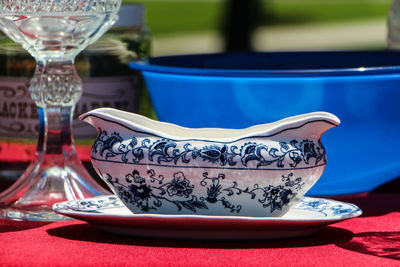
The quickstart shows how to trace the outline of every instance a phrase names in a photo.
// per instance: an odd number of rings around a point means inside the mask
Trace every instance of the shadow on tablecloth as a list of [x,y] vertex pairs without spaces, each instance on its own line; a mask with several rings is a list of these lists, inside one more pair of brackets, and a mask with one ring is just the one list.
[[20,221],[4,220],[0,219],[0,233],[11,232],[21,231],[40,227],[47,225],[50,222],[33,222],[35,221],[30,222],[24,221]]
[[156,240],[114,235],[101,232],[93,226],[87,223],[78,224],[63,226],[46,230],[49,235],[65,239],[86,242],[101,243],[128,246],[162,247],[185,248],[231,249],[248,249],[279,248],[304,247],[324,246],[332,244],[341,248],[359,253],[398,260],[400,260],[400,232],[364,232],[356,234],[348,230],[328,225],[315,234],[307,237],[279,240],[226,242],[218,241],[190,241],[168,240]]
[[364,232],[357,234],[348,242],[337,244],[339,247],[353,251],[365,254],[398,260],[400,260],[400,232]]
[[328,226],[323,228],[318,232],[313,235],[307,237],[279,240],[255,241],[241,241],[237,242],[229,241],[224,242],[220,241],[200,241],[160,240],[156,240],[114,235],[101,232],[93,226],[86,223],[58,227],[46,230],[49,235],[71,240],[88,242],[137,246],[160,247],[189,248],[225,248],[229,249],[250,248],[278,248],[301,247],[319,246],[323,245],[344,243],[350,241],[354,234],[350,231],[335,227]]

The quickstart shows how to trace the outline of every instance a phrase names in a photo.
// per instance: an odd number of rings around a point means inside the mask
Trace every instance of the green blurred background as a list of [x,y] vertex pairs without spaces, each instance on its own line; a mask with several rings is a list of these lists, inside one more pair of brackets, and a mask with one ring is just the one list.
[[[353,49],[379,49],[385,47],[386,27],[386,18],[390,8],[391,0],[260,0],[257,26],[251,39],[253,50],[312,50]],[[224,38],[222,34],[222,26],[227,18],[227,7],[229,0],[125,0],[124,3],[144,3],[147,9],[147,24],[153,35],[153,55],[193,53],[200,52],[217,52],[224,49]]]

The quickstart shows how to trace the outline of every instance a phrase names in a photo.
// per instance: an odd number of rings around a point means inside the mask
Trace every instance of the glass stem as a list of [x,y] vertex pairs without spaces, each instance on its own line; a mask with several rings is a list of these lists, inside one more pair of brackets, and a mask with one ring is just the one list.
[[82,93],[82,82],[76,71],[73,61],[54,62],[50,61],[38,61],[37,67],[33,78],[31,82],[30,90],[32,98],[35,100],[38,110],[40,122],[39,135],[39,139],[37,147],[37,156],[45,160],[48,158],[53,162],[59,160],[72,160],[76,155],[73,143],[72,130],[72,118],[75,105]]

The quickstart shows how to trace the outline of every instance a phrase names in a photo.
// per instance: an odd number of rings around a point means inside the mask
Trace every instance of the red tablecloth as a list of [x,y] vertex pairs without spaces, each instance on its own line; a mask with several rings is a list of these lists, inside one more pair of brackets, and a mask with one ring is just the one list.
[[340,199],[359,205],[364,211],[363,216],[331,225],[324,228],[315,235],[303,238],[274,241],[250,242],[216,242],[149,240],[117,236],[100,232],[94,227],[82,221],[68,221],[44,224],[21,222],[0,221],[0,266],[11,266],[95,266],[155,266],[290,266],[400,266],[400,194],[369,194],[371,195]]

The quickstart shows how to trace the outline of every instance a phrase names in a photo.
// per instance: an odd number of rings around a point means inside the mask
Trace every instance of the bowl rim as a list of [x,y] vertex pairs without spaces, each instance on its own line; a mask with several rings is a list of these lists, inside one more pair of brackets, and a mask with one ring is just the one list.
[[288,51],[286,52],[259,52],[237,53],[219,53],[197,54],[173,55],[153,57],[140,61],[132,61],[129,65],[132,69],[144,72],[189,76],[204,76],[227,77],[313,77],[336,76],[361,76],[365,75],[400,74],[400,59],[398,64],[388,64],[384,66],[351,67],[335,68],[302,68],[294,69],[289,68],[285,69],[234,69],[187,67],[162,65],[153,62],[178,59],[193,58],[209,57],[225,55],[230,56],[257,55],[294,56],[298,55],[319,57],[328,55],[333,56],[347,56],[356,55],[368,57],[373,55],[380,56],[396,55],[400,57],[400,52],[396,51],[298,51]]

